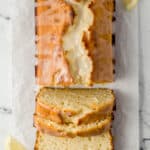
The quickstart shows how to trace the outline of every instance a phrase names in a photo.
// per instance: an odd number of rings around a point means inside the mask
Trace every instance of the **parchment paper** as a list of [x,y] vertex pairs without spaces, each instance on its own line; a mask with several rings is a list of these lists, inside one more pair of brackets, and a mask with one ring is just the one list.
[[[115,114],[115,120],[113,126],[113,131],[115,147],[115,150],[139,150],[139,114],[138,110],[139,106],[138,95],[138,10],[136,9],[130,12],[126,12],[123,7],[121,0],[116,0],[116,22],[115,26],[116,32],[116,44],[115,48],[116,68],[116,82],[110,85],[104,85],[115,90],[116,96],[117,110]],[[12,131],[12,135],[24,144],[28,150],[33,150],[35,140],[35,136],[36,130],[33,126],[33,115],[35,108],[35,80],[34,76],[35,54],[35,47],[34,36],[35,32],[34,17],[34,0],[14,0],[13,17],[13,25],[12,29],[13,33],[13,51],[12,56],[13,78],[12,97],[13,95],[13,110]],[[95,86],[98,87],[104,87],[102,86]]]

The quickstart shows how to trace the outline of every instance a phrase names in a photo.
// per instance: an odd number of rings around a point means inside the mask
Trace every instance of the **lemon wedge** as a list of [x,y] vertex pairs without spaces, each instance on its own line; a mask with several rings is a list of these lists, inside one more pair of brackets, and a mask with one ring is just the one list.
[[5,149],[6,150],[26,150],[24,146],[19,142],[15,139],[11,137],[9,137],[6,142]]
[[127,10],[131,10],[137,5],[138,1],[139,0],[123,0],[125,7]]

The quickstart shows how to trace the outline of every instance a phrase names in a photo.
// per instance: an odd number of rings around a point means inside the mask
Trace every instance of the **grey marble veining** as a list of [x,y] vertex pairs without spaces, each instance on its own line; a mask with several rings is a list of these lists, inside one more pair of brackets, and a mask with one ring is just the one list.
[[10,20],[10,17],[9,16],[5,16],[2,14],[0,14],[0,17],[6,20]]
[[140,17],[139,24],[140,29],[139,40],[139,47],[140,45],[139,54],[140,54],[139,61],[139,76],[140,82],[139,80],[140,98],[139,100],[140,104],[140,130],[141,146],[141,150],[150,150],[150,77],[149,79],[150,75],[150,49],[149,51],[150,43],[150,13],[146,13],[150,11],[150,1],[144,0],[142,1],[140,1],[139,8],[139,13]]
[[1,105],[0,109],[0,113],[11,114],[12,114],[12,109],[10,108],[2,107]]
[[141,141],[140,147],[141,145],[140,150],[149,150],[150,148],[150,113],[144,112],[143,109],[140,113],[140,117],[141,115],[140,120],[140,141],[141,139],[140,143]]

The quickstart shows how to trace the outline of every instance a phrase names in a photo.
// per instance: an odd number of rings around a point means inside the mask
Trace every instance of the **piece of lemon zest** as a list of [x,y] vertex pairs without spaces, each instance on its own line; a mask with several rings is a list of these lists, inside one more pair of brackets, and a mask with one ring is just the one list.
[[130,11],[131,10],[136,7],[137,4],[139,0],[123,0],[126,10]]

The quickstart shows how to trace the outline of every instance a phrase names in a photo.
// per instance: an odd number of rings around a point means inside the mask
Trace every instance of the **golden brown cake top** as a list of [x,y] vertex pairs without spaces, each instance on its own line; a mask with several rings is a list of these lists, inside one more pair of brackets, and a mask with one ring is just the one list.
[[37,84],[46,86],[61,85],[72,85],[76,84],[83,85],[89,85],[95,83],[99,83],[112,82],[114,77],[113,72],[114,67],[113,65],[112,30],[112,22],[114,7],[114,0],[37,0],[36,7],[36,24],[37,38],[36,38],[38,53],[36,76],[37,76]]
[[68,63],[64,56],[64,53],[62,45],[62,37],[64,33],[68,26],[72,24],[73,20],[73,12],[71,7],[67,3],[62,0],[50,0],[46,1],[42,0],[37,0],[36,7],[36,29],[37,35],[36,39],[37,45],[37,55],[38,59],[37,80],[38,84],[47,85],[54,83],[52,84],[58,84],[61,82],[66,83],[70,83],[72,82],[72,78],[69,70]]

